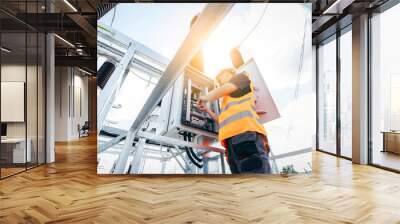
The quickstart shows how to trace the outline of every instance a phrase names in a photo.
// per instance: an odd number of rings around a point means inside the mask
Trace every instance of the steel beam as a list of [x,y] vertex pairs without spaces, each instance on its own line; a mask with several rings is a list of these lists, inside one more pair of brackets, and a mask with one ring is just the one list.
[[[174,158],[185,173],[186,174],[188,172],[187,167],[186,167],[180,162],[176,156],[172,157]],[[180,150],[179,149],[176,145],[175,148],[177,151],[178,154]]]
[[344,9],[346,8],[354,2],[356,1],[354,0],[336,0],[329,6],[324,10],[323,14],[342,14]]
[[131,165],[130,174],[139,174],[139,171],[142,163],[142,159],[144,154],[144,148],[146,140],[147,139],[141,138],[136,146],[136,149],[134,153],[133,160],[132,158]]
[[101,90],[100,95],[98,98],[97,110],[98,110],[97,114],[98,118],[97,125],[97,134],[99,134],[103,126],[106,117],[121,87],[126,74],[126,71],[133,58],[135,51],[135,44],[131,43],[126,53],[117,66],[115,70],[109,79],[105,87]]
[[123,149],[117,161],[117,165],[114,171],[117,174],[123,172],[122,166],[118,161],[123,160],[122,157],[132,144],[134,140],[134,136],[147,117],[154,109],[158,104],[177,78],[181,75],[185,67],[200,49],[207,38],[227,14],[234,4],[232,3],[208,3],[199,16],[196,22],[193,26],[172,60],[167,67],[164,73],[148,99],[133,123],[129,131],[128,136]]
[[313,33],[321,29],[321,27],[322,27],[329,21],[333,18],[335,17],[330,15],[326,15],[324,16],[320,16],[316,21],[312,23],[312,31]]
[[172,138],[166,136],[162,136],[154,134],[147,132],[145,132],[139,131],[136,136],[139,137],[150,139],[155,140],[153,141],[158,141],[162,144],[177,145],[183,147],[187,147],[197,149],[202,149],[206,151],[212,151],[220,153],[224,153],[226,151],[222,148],[214,147],[214,146],[198,144],[191,142],[183,141],[178,139]]
[[[99,43],[107,43],[103,41],[108,41],[114,45],[121,47],[124,49],[128,48],[129,43],[133,42],[136,46],[137,52],[140,52],[140,54],[152,59],[153,61],[163,67],[167,66],[168,65],[170,60],[167,58],[161,55],[157,52],[149,48],[143,44],[120,32],[104,24],[100,23],[99,25],[98,23],[98,35]],[[112,46],[111,46],[109,47],[116,48]]]
[[86,39],[87,42],[91,44],[91,46],[95,46],[96,44],[97,35],[95,34],[97,33],[95,27],[91,26],[93,25],[89,23],[88,20],[79,13],[70,13],[72,14],[67,14],[67,16],[83,29],[88,36],[89,38]]
[[79,66],[88,67],[92,70],[96,70],[96,60],[95,56],[55,56],[55,65],[58,66],[74,66],[81,67]]
[[120,135],[107,142],[102,145],[99,145],[98,148],[98,153],[102,153],[103,152],[109,148],[110,148],[116,145],[122,141],[126,136],[126,134],[121,134],[123,135]]
[[275,174],[279,173],[279,169],[276,162],[276,159],[272,151],[270,151],[270,155],[269,159],[271,162],[272,167],[271,174]]
[[310,147],[311,148],[306,148],[293,151],[290,152],[277,155],[272,155],[271,154],[270,159],[274,160],[278,159],[282,159],[284,158],[298,155],[312,152],[312,148]]

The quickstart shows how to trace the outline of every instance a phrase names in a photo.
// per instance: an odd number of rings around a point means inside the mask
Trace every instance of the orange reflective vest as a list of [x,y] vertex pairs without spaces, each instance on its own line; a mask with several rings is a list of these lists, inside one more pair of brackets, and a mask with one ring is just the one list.
[[252,131],[257,132],[266,136],[266,132],[264,126],[258,121],[259,117],[256,112],[255,107],[255,102],[254,87],[252,82],[248,74],[245,74],[249,77],[251,90],[250,92],[238,98],[234,98],[229,96],[225,96],[222,100],[220,113],[218,117],[219,128],[219,132],[218,137],[221,142],[226,139],[231,137],[245,132]]

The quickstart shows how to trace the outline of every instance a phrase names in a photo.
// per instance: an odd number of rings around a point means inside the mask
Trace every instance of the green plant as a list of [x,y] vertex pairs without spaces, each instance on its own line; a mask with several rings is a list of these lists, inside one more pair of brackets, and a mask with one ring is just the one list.
[[281,175],[285,175],[295,174],[299,173],[295,170],[293,165],[288,165],[286,166],[285,166],[282,168]]

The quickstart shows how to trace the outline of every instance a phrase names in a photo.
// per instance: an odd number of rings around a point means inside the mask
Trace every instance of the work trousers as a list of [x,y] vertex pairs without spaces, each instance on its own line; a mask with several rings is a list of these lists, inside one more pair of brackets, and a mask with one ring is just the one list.
[[227,160],[232,174],[249,173],[256,173],[271,174],[271,167],[270,167],[268,154],[265,149],[266,149],[265,143],[263,140],[264,136],[256,132],[246,132],[227,139],[226,141],[227,149]]

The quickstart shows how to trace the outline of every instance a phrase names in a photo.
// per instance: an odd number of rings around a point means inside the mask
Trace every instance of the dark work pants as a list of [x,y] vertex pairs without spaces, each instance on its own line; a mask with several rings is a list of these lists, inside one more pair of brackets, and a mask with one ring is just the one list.
[[256,132],[246,132],[227,139],[226,141],[228,149],[227,152],[228,162],[230,169],[233,174],[244,173],[262,173],[267,174],[271,173],[268,155],[266,151],[262,135]]

